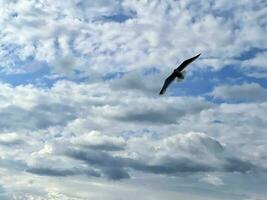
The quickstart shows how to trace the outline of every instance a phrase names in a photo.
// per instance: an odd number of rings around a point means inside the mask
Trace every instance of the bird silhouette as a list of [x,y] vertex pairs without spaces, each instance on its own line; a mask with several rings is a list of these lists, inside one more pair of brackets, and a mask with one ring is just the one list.
[[179,81],[183,79],[184,79],[185,75],[185,73],[184,69],[191,63],[201,55],[202,54],[198,54],[198,55],[186,60],[175,69],[174,70],[172,74],[168,77],[167,77],[159,94],[162,95],[163,95],[168,87],[173,81],[176,77],[178,82]]

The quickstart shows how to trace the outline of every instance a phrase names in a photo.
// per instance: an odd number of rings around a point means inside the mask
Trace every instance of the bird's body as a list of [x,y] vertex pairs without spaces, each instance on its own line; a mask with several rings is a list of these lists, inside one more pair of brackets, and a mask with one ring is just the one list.
[[201,55],[199,53],[198,55],[187,60],[186,60],[180,65],[175,69],[174,70],[172,74],[166,79],[162,88],[159,94],[162,95],[164,94],[167,88],[173,81],[175,78],[178,82],[179,81],[183,80],[185,76],[185,72],[184,70],[188,64],[189,65],[192,62]]
[[184,79],[184,73],[183,72],[185,71],[181,72],[180,71],[176,69],[175,68],[174,73],[177,79]]

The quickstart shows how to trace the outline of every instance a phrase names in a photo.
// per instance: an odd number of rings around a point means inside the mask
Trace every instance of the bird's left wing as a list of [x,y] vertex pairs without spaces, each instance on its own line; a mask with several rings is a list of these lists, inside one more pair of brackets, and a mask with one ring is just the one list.
[[176,77],[175,72],[173,72],[165,81],[163,86],[159,94],[162,95],[164,94],[167,88],[173,81]]

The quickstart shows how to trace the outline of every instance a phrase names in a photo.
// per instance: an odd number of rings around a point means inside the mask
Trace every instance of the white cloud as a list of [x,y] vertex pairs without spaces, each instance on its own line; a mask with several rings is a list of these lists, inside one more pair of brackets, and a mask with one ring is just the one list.
[[200,179],[201,182],[205,182],[212,185],[217,186],[219,186],[224,185],[223,181],[219,177],[212,175],[208,174],[208,175]]
[[[210,62],[203,62],[199,67],[211,67],[215,69],[221,68],[225,65],[238,62],[233,59],[253,48],[263,49],[266,45],[266,34],[264,34],[265,18],[263,18],[264,8],[260,8],[261,0],[254,4],[249,1],[231,3],[229,6],[227,1],[219,1],[215,3],[208,1],[189,1],[185,2],[173,1],[157,1],[153,3],[149,1],[101,1],[97,2],[91,1],[84,2],[78,1],[57,1],[57,3],[50,1],[33,1],[2,2],[1,7],[2,13],[0,21],[3,32],[0,43],[6,47],[1,49],[2,66],[5,70],[19,67],[13,60],[24,60],[31,55],[35,60],[48,63],[53,70],[55,62],[59,62],[67,56],[72,56],[78,65],[72,65],[70,69],[75,70],[80,70],[87,76],[93,73],[104,73],[131,70],[144,67],[157,67],[166,70],[175,64],[178,59],[184,59],[202,51],[202,58]],[[110,16],[129,12],[136,13],[133,17],[119,24],[114,21],[98,20],[105,16]],[[7,48],[15,48],[12,52]],[[56,74],[63,71],[55,70]],[[216,60],[217,64],[213,63],[212,59]]]
[[123,138],[121,137],[113,137],[105,135],[103,135],[99,132],[95,131],[93,131],[77,137],[72,138],[71,141],[74,145],[78,145],[84,147],[95,149],[112,151],[123,150],[125,146],[125,142]]
[[259,67],[266,68],[266,59],[265,59],[267,55],[267,52],[264,51],[264,52],[257,54],[254,58],[248,59],[250,60],[245,61],[243,65],[246,66],[255,67]]
[[3,145],[14,145],[19,144],[25,142],[23,139],[26,139],[24,138],[22,139],[17,133],[8,133],[6,134],[1,134],[0,137],[0,144]]
[[258,78],[266,78],[267,76],[266,69],[267,71],[266,64],[266,60],[267,52],[265,51],[264,51],[257,54],[256,55],[256,56],[245,61],[244,62],[242,65],[245,70],[245,73],[249,76],[255,77]]
[[249,101],[255,101],[253,102],[262,101],[266,101],[267,99],[267,89],[264,88],[260,85],[256,83],[245,83],[241,85],[231,85],[233,86],[228,85],[224,85],[215,87],[213,91],[209,94],[214,97],[225,100]]

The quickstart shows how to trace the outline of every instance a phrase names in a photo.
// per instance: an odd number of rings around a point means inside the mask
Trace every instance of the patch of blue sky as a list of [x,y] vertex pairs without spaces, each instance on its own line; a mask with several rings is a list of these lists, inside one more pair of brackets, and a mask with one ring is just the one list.
[[23,73],[0,73],[0,81],[6,83],[7,83],[13,86],[24,85],[31,84],[35,86],[49,88],[51,88],[57,81],[62,80],[67,80],[72,81],[78,83],[88,82],[88,78],[79,76],[79,72],[74,71],[77,76],[69,77],[62,76],[55,74],[51,72],[51,67],[50,67],[46,65],[41,68],[35,71]]
[[6,83],[7,83],[13,86],[24,85],[30,84],[38,86],[51,87],[54,83],[57,80],[48,78],[51,73],[51,68],[47,63],[43,62],[39,62],[35,61],[33,57],[29,57],[24,61],[14,59],[14,66],[10,66],[13,68],[9,70],[2,70],[0,73],[0,81]]
[[[0,45],[1,49],[5,51],[7,56],[12,58],[12,63],[5,63],[5,66],[1,66],[0,77],[0,81],[7,83],[13,86],[32,84],[41,87],[52,87],[55,82],[59,80],[65,79],[74,81],[78,83],[82,82],[87,81],[87,78],[81,76],[79,71],[74,71],[75,76],[71,77],[64,77],[59,74],[55,74],[53,71],[53,66],[52,66],[45,62],[38,61],[37,62],[33,56],[28,56],[25,60],[21,60],[16,54],[16,50],[21,47],[14,45]],[[58,54],[60,55],[59,43],[55,40],[54,44]]]
[[[108,73],[103,75],[102,78],[104,81],[108,81],[114,79],[120,78],[128,73],[130,73],[134,71],[135,71],[137,70],[133,70],[131,71],[123,72],[121,71]],[[137,69],[142,75],[146,76],[151,75],[155,75],[160,73],[160,70],[158,68],[154,67],[148,67],[150,68]]]
[[231,19],[233,18],[235,13],[233,12],[233,8],[226,10],[217,9],[213,11],[214,18],[215,17],[221,17],[225,19]]
[[123,23],[128,20],[131,19],[132,19],[136,17],[136,12],[129,10],[131,11],[127,11],[120,9],[120,11],[116,13],[109,15],[105,15],[101,17],[101,20],[109,22],[112,22]]
[[[1,72],[0,74],[0,78],[1,82],[4,82],[9,84],[13,86],[23,85],[30,84],[36,85],[45,75],[49,74],[50,69],[47,67],[43,67],[35,71],[30,72],[16,73],[9,73]],[[48,80],[48,82],[44,83],[45,85],[49,85],[51,84]]]
[[[0,65],[1,68],[5,68],[9,66],[3,66],[7,64],[5,63],[9,63],[9,65],[10,65],[16,62],[15,61],[16,60],[19,60],[18,56],[16,54],[17,50],[21,47],[19,45],[11,44],[0,44],[1,55],[1,59],[2,59],[6,61],[8,62],[1,62]],[[12,57],[12,60],[15,60],[11,61],[10,57]],[[3,63],[5,64],[2,64]]]
[[160,73],[160,70],[158,68],[154,67],[149,67],[151,68],[145,68],[143,71],[144,75],[151,75]]
[[265,51],[267,51],[267,47],[266,49],[255,48],[254,47],[250,48],[250,49],[246,51],[242,51],[244,52],[238,57],[237,58],[237,59],[242,60],[247,60],[255,57],[257,54],[262,53]]
[[145,136],[149,136],[155,139],[159,139],[160,137],[160,133],[157,132],[153,130],[151,130],[148,128],[142,128],[144,129],[134,130],[129,130],[125,131],[125,130],[119,133],[120,136],[127,140],[133,137],[143,137],[145,134]]
[[108,73],[103,75],[102,78],[104,81],[108,81],[114,79],[120,78],[128,72],[111,72],[113,73]]
[[122,23],[134,17],[131,15],[124,14],[122,13],[118,13],[120,14],[116,14],[108,16],[104,16],[101,18],[105,21],[110,21],[115,22]]

